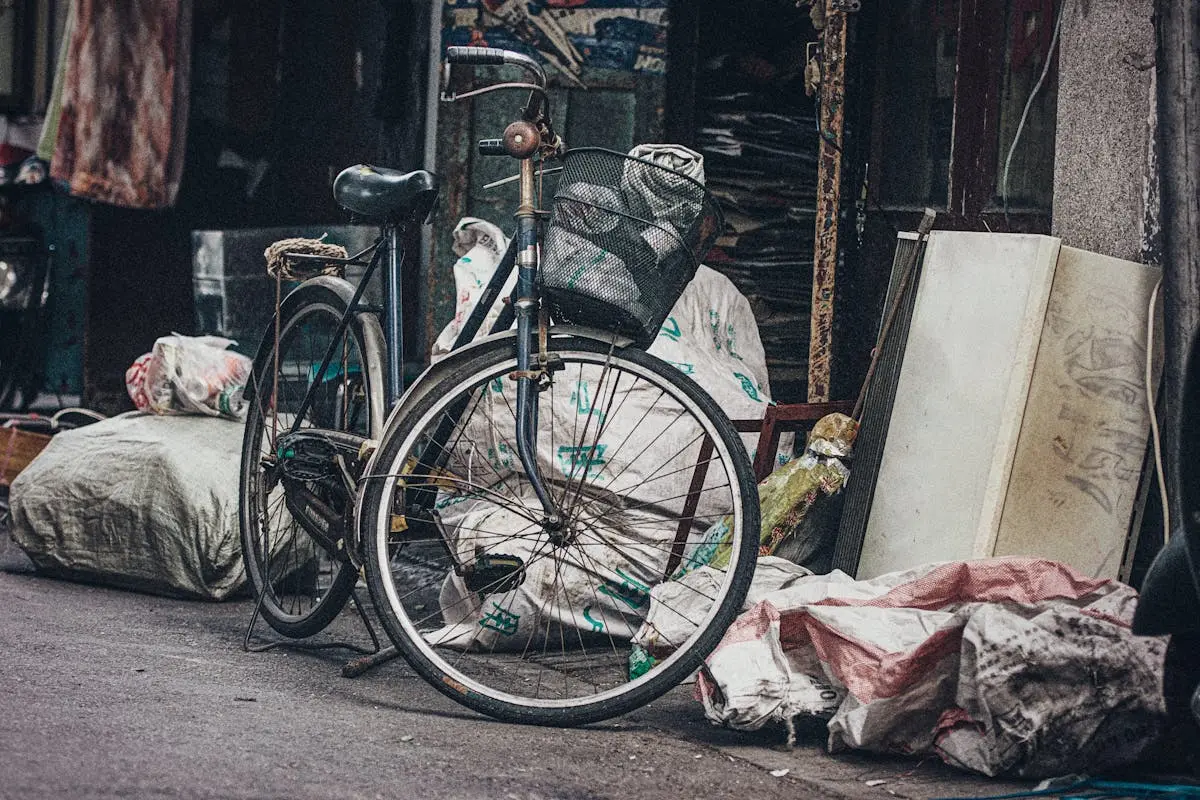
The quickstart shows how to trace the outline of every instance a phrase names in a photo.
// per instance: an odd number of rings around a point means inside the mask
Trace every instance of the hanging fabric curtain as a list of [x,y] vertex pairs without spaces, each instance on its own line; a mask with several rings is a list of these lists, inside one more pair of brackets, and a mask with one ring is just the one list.
[[63,87],[65,82],[68,55],[75,28],[76,2],[68,2],[61,40],[58,51],[51,94],[48,103],[43,127],[36,154],[42,160],[48,163],[54,154],[61,115]]
[[51,170],[52,178],[66,183],[76,196],[126,207],[150,209],[173,205],[183,167],[189,88],[191,39],[191,0],[129,0],[116,4],[101,0],[74,0],[73,9],[74,26],[65,45],[66,61]]

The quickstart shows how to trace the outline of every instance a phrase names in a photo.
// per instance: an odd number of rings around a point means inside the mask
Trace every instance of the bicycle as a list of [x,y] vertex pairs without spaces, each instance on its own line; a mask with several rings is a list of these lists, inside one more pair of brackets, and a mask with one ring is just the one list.
[[[494,83],[450,100],[511,88],[530,91],[529,101],[501,139],[480,141],[480,153],[518,159],[520,197],[514,238],[447,357],[433,363],[402,393],[399,277],[409,258],[401,252],[405,235],[429,217],[438,191],[432,174],[358,166],[341,172],[333,188],[340,206],[383,230],[374,247],[345,260],[295,254],[295,263],[367,263],[358,287],[328,274],[310,278],[287,295],[255,359],[241,469],[241,526],[247,573],[268,624],[285,637],[307,637],[322,630],[343,609],[362,569],[383,627],[409,665],[443,694],[481,713],[512,722],[574,726],[626,713],[663,694],[697,669],[740,610],[755,566],[759,520],[757,486],[740,436],[711,398],[682,371],[643,352],[721,227],[720,210],[699,184],[652,163],[592,148],[565,150],[552,125],[545,76],[535,59],[491,48],[450,47],[445,64],[519,66],[532,80]],[[635,250],[648,265],[638,285],[587,272],[579,242],[609,255]],[[622,179],[666,178],[649,200],[674,218],[648,219],[608,205]],[[535,180],[551,159],[563,162],[552,215],[537,209]],[[487,336],[475,339],[515,267],[516,287]],[[367,280],[384,260],[382,309],[361,303]]]

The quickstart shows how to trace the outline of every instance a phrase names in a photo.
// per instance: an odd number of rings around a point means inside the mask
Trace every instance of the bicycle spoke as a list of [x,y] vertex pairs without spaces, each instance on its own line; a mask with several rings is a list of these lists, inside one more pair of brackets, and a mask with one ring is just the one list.
[[[571,472],[567,477],[568,491],[576,471],[580,464],[584,465],[583,473],[580,479],[580,487],[586,477],[587,467],[594,455],[595,441],[592,446],[587,456],[581,459],[575,459],[572,464]],[[595,413],[596,403],[592,401],[589,405],[588,415],[585,421],[582,436],[573,440],[573,444],[587,437],[587,433]],[[605,360],[605,363],[597,385],[602,387],[605,379],[611,368],[611,358]],[[567,507],[566,495],[564,495],[562,506]],[[602,425],[598,421],[597,428]]]
[[[465,436],[470,420],[475,419],[475,414],[484,398],[494,393],[485,385],[474,389],[473,406],[459,420],[466,419],[466,423],[455,420],[448,414],[444,414],[443,418],[447,420],[459,430],[457,438],[447,446],[447,452],[453,453],[457,451],[459,442]],[[476,443],[473,441],[469,444],[473,452],[479,455],[485,463],[492,467],[493,472],[515,500],[519,490],[508,485],[508,476],[502,476],[496,466],[487,458],[486,454],[480,453]],[[500,444],[507,445],[510,454],[516,454],[515,445],[509,444],[502,434],[496,448],[497,461],[500,461]],[[484,413],[484,420],[496,434],[500,434],[499,430],[491,416]],[[516,414],[512,414],[515,428]]]
[[[590,517],[581,517],[572,521],[576,523],[591,523],[598,519],[606,517],[616,513],[626,512],[659,506],[663,503],[686,498],[693,493],[687,490],[686,492],[664,498],[658,498],[652,501],[648,501],[624,507],[616,511],[608,511],[601,515]],[[698,494],[728,490],[732,484],[724,483],[699,490]]]
[[[582,373],[582,363],[579,376],[576,382],[577,392],[579,391],[579,387],[587,386],[589,393],[589,410],[594,410],[596,403],[590,396],[590,383],[583,380]],[[625,401],[635,393],[631,390],[622,393],[621,404],[605,419],[612,419],[624,406]],[[576,404],[575,422],[573,435],[571,442],[573,447],[577,447],[580,440],[578,432],[578,407]],[[570,482],[569,480],[557,502],[560,508],[564,507],[566,502],[566,497],[570,490]],[[643,419],[649,413],[654,403],[649,403],[643,415]],[[597,397],[602,396],[602,391],[597,391]],[[630,434],[627,434],[626,438],[633,433],[631,429]],[[587,460],[585,458],[582,462],[586,464]],[[633,429],[636,429],[637,425],[636,423]],[[621,449],[619,444],[617,450]],[[614,395],[615,393],[615,385],[614,387]],[[574,469],[571,473],[574,474]],[[660,397],[662,396],[660,392]],[[586,426],[585,433],[586,435]]]
[[[641,451],[631,459],[625,462],[625,465],[619,473],[611,477],[610,484],[615,482],[621,476],[646,453],[650,451],[675,423],[685,415],[686,411],[682,411],[664,427],[649,441],[645,445]],[[621,449],[632,436],[632,432],[621,442],[611,460],[616,461]],[[697,441],[704,434],[700,434],[676,453],[676,457]],[[675,457],[664,461],[663,466],[670,463]],[[649,408],[643,418],[650,413]],[[639,480],[639,484],[644,483],[643,479]]]
[[[595,343],[563,355],[563,367],[534,399],[538,406],[534,464],[564,519],[561,524],[546,518],[523,466],[485,460],[491,449],[512,450],[519,413],[508,376],[515,370],[510,344],[495,342],[470,355],[472,377],[445,375],[444,388],[431,387],[393,444],[384,443],[363,504],[376,532],[389,523],[416,491],[436,491],[437,529],[408,526],[420,539],[377,532],[370,541],[392,553],[388,560],[368,559],[374,592],[385,624],[422,673],[441,686],[466,686],[450,695],[480,710],[514,720],[566,718],[582,707],[590,720],[627,706],[633,688],[650,686],[654,695],[685,675],[716,640],[708,630],[728,623],[741,600],[749,561],[758,533],[747,545],[742,517],[732,517],[726,535],[712,526],[744,506],[750,471],[737,434],[727,422],[717,428],[693,398],[702,396],[673,370],[646,367],[653,359]],[[728,553],[730,566],[664,586],[666,566],[698,548],[715,546]],[[420,468],[421,452],[439,453],[435,435],[445,440],[446,458],[428,458]],[[711,529],[729,545],[702,538]],[[711,439],[716,447],[700,456],[700,446]],[[643,628],[653,608],[654,626]]]

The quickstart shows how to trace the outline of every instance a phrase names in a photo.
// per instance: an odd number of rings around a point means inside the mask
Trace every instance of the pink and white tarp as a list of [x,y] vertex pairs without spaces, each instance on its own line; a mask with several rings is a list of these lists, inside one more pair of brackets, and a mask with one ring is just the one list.
[[803,715],[829,715],[829,747],[909,754],[937,754],[950,764],[991,775],[1052,776],[1129,763],[1157,736],[1165,716],[1161,688],[1165,640],[1133,636],[1130,628],[1137,592],[1120,582],[1088,578],[1057,562],[1028,558],[1005,558],[935,564],[859,582],[839,572],[815,577],[771,561],[761,573],[766,584],[751,593],[752,606],[731,627],[698,679],[698,692],[711,721],[745,730]]

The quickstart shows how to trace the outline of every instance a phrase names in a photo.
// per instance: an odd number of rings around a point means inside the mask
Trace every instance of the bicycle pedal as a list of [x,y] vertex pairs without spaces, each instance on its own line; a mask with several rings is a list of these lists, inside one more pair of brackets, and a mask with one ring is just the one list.
[[476,558],[472,569],[463,576],[467,587],[470,591],[479,595],[504,593],[516,588],[523,582],[525,574],[523,560],[516,556],[497,554],[483,555]]

